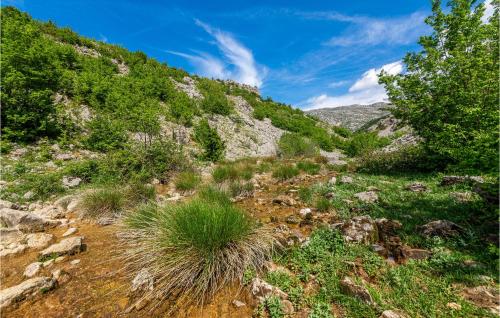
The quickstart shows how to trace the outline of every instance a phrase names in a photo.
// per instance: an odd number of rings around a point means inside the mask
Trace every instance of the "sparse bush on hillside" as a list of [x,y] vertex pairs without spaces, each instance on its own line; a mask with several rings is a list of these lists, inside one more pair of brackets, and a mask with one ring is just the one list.
[[216,292],[226,285],[243,279],[244,272],[249,269],[258,271],[271,256],[274,240],[269,229],[256,226],[252,219],[230,203],[229,198],[222,199],[220,194],[214,196],[215,190],[208,190],[213,200],[199,199],[176,205],[170,205],[154,210],[150,207],[140,209],[135,213],[129,215],[126,221],[128,228],[123,237],[134,237],[134,248],[126,250],[125,255],[131,270],[135,273],[140,270],[144,269],[153,274],[155,281],[165,282],[154,286],[153,290],[147,291],[145,297],[155,295],[152,299],[164,300],[174,298],[179,306],[190,302],[201,303],[210,300]]
[[298,134],[294,133],[284,133],[281,137],[278,143],[280,154],[284,157],[288,158],[300,156],[307,157],[311,157],[315,156],[319,154],[319,150],[317,146],[313,141]]
[[229,115],[232,111],[232,106],[225,94],[224,87],[218,82],[203,78],[198,80],[198,87],[202,93],[204,97],[201,103],[201,109],[205,112],[211,114]]
[[204,159],[214,162],[221,160],[224,157],[225,145],[224,143],[218,134],[216,129],[211,128],[207,120],[203,118],[198,124],[195,128],[194,137],[195,141],[199,143],[202,147],[204,151],[203,156]]
[[273,171],[272,175],[273,177],[283,181],[286,180],[290,179],[298,175],[299,174],[299,170],[294,166],[290,164],[280,164],[280,165],[276,167]]

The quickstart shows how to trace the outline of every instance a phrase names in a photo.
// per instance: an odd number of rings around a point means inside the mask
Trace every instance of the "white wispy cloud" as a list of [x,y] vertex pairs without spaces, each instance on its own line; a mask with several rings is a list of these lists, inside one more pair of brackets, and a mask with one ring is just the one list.
[[492,3],[492,0],[487,0],[484,2],[485,10],[482,19],[481,19],[483,23],[487,23],[490,17],[493,15],[494,11],[494,7]]
[[330,96],[326,94],[323,94],[309,98],[305,104],[305,108],[308,109],[329,108],[357,104],[370,104],[387,100],[387,95],[383,86],[378,83],[378,74],[383,70],[390,74],[397,74],[403,72],[403,66],[400,60],[383,66],[380,68],[372,68],[365,72],[349,89],[347,94],[335,96]]
[[346,80],[343,80],[339,81],[333,82],[329,84],[328,83],[328,87],[333,88],[341,87],[348,84],[351,81]]
[[197,54],[190,54],[172,51],[168,52],[188,59],[196,68],[201,75],[211,77],[223,79],[232,79],[238,82],[258,87],[262,86],[264,78],[267,72],[266,68],[258,64],[255,60],[252,51],[237,40],[229,33],[213,27],[199,20],[195,19],[195,24],[201,27],[214,38],[215,44],[222,54],[222,58],[215,57],[209,54],[201,52],[194,52]]
[[324,19],[329,19],[341,22],[348,22],[352,24],[341,35],[330,38],[325,44],[335,46],[342,46],[346,47],[356,45],[401,44],[405,44],[414,43],[418,37],[424,33],[426,26],[424,22],[426,15],[424,12],[416,12],[409,15],[396,18],[380,19],[368,17],[349,17],[341,15],[324,15]]

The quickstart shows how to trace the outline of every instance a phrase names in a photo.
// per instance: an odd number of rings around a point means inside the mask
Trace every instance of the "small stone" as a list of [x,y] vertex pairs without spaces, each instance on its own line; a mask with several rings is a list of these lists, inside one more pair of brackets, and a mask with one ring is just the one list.
[[52,266],[54,264],[55,260],[56,259],[52,259],[48,260],[42,263],[42,265],[44,268],[48,268]]
[[272,200],[272,201],[274,204],[278,204],[286,206],[295,206],[297,203],[294,199],[283,195],[280,195]]
[[47,248],[40,253],[40,257],[46,257],[54,255],[59,255],[57,256],[66,255],[72,255],[79,252],[83,251],[84,247],[83,242],[83,236],[73,237],[64,239],[60,242],[52,245]]
[[405,248],[404,251],[404,256],[407,258],[418,260],[424,260],[430,258],[430,256],[433,254],[429,251],[424,249],[410,248]]
[[63,187],[64,186],[68,188],[72,188],[76,187],[81,184],[82,179],[78,177],[72,177],[64,176],[62,180]]
[[453,302],[451,302],[446,304],[447,307],[453,310],[457,310],[457,311],[461,310],[461,305],[457,303]]
[[412,183],[406,186],[405,189],[412,192],[423,192],[427,191],[427,185],[426,187],[423,183],[417,182],[413,183]]
[[453,222],[446,220],[436,220],[438,221],[433,221],[419,227],[419,229],[424,236],[429,237],[435,236],[444,237],[448,237],[457,236],[465,230]]
[[23,274],[26,277],[30,278],[34,276],[39,273],[42,268],[42,263],[40,262],[36,262],[27,266]]
[[26,192],[23,196],[24,199],[29,200],[34,197],[35,193],[33,191],[30,191]]
[[278,288],[273,286],[265,281],[259,278],[254,278],[252,281],[251,287],[251,291],[252,295],[256,297],[259,301],[261,301],[268,297],[272,295],[278,296],[282,300],[287,298],[288,296],[287,294],[282,291]]
[[334,175],[333,178],[332,176],[328,182],[328,185],[335,185],[337,183],[337,179]]
[[294,215],[291,215],[286,218],[286,222],[289,224],[298,224],[302,221],[299,218]]
[[52,278],[46,277],[36,277],[24,281],[20,284],[9,288],[2,289],[0,292],[0,309],[6,308],[12,304],[23,300],[33,296],[40,292],[51,290],[55,287],[55,282]]
[[62,236],[65,237],[69,236],[77,232],[77,228],[73,227],[69,228]]
[[383,312],[379,318],[404,318],[407,317],[395,311],[391,310],[387,310]]
[[149,290],[149,291],[153,290],[154,286],[154,279],[153,277],[147,269],[141,269],[132,281],[131,291],[133,292],[138,291],[144,291]]
[[282,300],[281,302],[283,310],[283,313],[288,316],[293,314],[295,310],[293,305],[291,301],[284,299],[286,300]]
[[28,234],[26,237],[26,242],[28,246],[28,247],[36,249],[44,248],[48,246],[52,241],[54,237],[52,234],[42,233],[31,233],[33,234]]
[[349,176],[342,176],[340,180],[340,183],[348,184],[352,184],[353,182],[353,178]]
[[238,300],[233,300],[232,304],[237,308],[240,308],[246,306],[246,304],[245,303]]
[[366,288],[360,285],[357,285],[350,277],[346,277],[340,281],[341,289],[345,294],[358,298],[364,302],[368,304],[374,304],[372,297]]
[[80,259],[77,259],[70,261],[70,264],[76,266],[74,265],[78,265],[81,261]]
[[311,209],[309,208],[303,208],[305,209],[301,209],[299,212],[300,216],[303,218],[307,217],[305,216],[312,213]]
[[60,256],[55,259],[55,263],[59,263],[63,262],[66,258],[65,256]]
[[368,191],[364,192],[356,193],[354,196],[359,200],[362,202],[367,203],[374,203],[378,201],[378,195],[373,191]]

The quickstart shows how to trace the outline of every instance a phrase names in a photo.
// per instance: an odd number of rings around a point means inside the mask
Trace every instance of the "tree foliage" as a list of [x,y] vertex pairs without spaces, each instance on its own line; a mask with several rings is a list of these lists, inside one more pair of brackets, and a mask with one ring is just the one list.
[[204,151],[203,155],[203,159],[215,162],[218,161],[224,157],[225,145],[223,141],[220,137],[215,129],[211,128],[207,120],[203,118],[198,124],[195,128],[194,135],[194,139],[202,146]]
[[499,59],[499,27],[498,2],[494,0],[495,12],[486,24],[482,22],[484,4],[477,5],[475,0],[453,0],[449,2],[450,12],[443,11],[440,0],[433,0],[433,14],[426,19],[426,23],[433,28],[432,34],[420,38],[419,42],[423,51],[407,54],[404,60],[406,67],[406,73],[398,75],[381,74],[380,81],[386,88],[391,101],[395,104],[394,114],[411,125],[415,132],[423,138],[427,150],[438,155],[449,163],[466,170],[498,171],[498,150],[499,88],[498,81]]

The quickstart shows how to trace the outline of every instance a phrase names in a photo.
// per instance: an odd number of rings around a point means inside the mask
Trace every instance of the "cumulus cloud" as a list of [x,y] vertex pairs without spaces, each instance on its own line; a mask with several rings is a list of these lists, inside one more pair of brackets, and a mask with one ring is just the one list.
[[224,58],[220,58],[201,52],[196,52],[196,54],[188,54],[179,52],[169,51],[169,53],[184,57],[194,64],[198,71],[201,75],[211,77],[225,79],[232,79],[238,82],[258,87],[262,86],[264,77],[266,73],[266,68],[257,64],[254,58],[252,51],[239,42],[230,34],[219,29],[213,27],[199,20],[195,19],[195,23],[202,28],[215,39],[215,43]]
[[367,17],[348,17],[340,15],[325,15],[324,18],[342,22],[349,22],[353,24],[341,35],[330,38],[326,43],[328,45],[346,47],[356,45],[399,44],[405,44],[414,43],[417,38],[424,33],[426,26],[424,22],[426,15],[424,12],[415,12],[408,16],[386,19],[379,19]]
[[388,73],[394,75],[403,72],[403,67],[402,62],[398,61],[384,65],[380,68],[373,68],[365,72],[349,89],[347,94],[336,96],[331,96],[324,94],[310,98],[306,101],[305,108],[308,109],[329,108],[357,104],[365,105],[383,101],[387,101],[387,95],[384,87],[378,84],[378,74],[383,70]]

